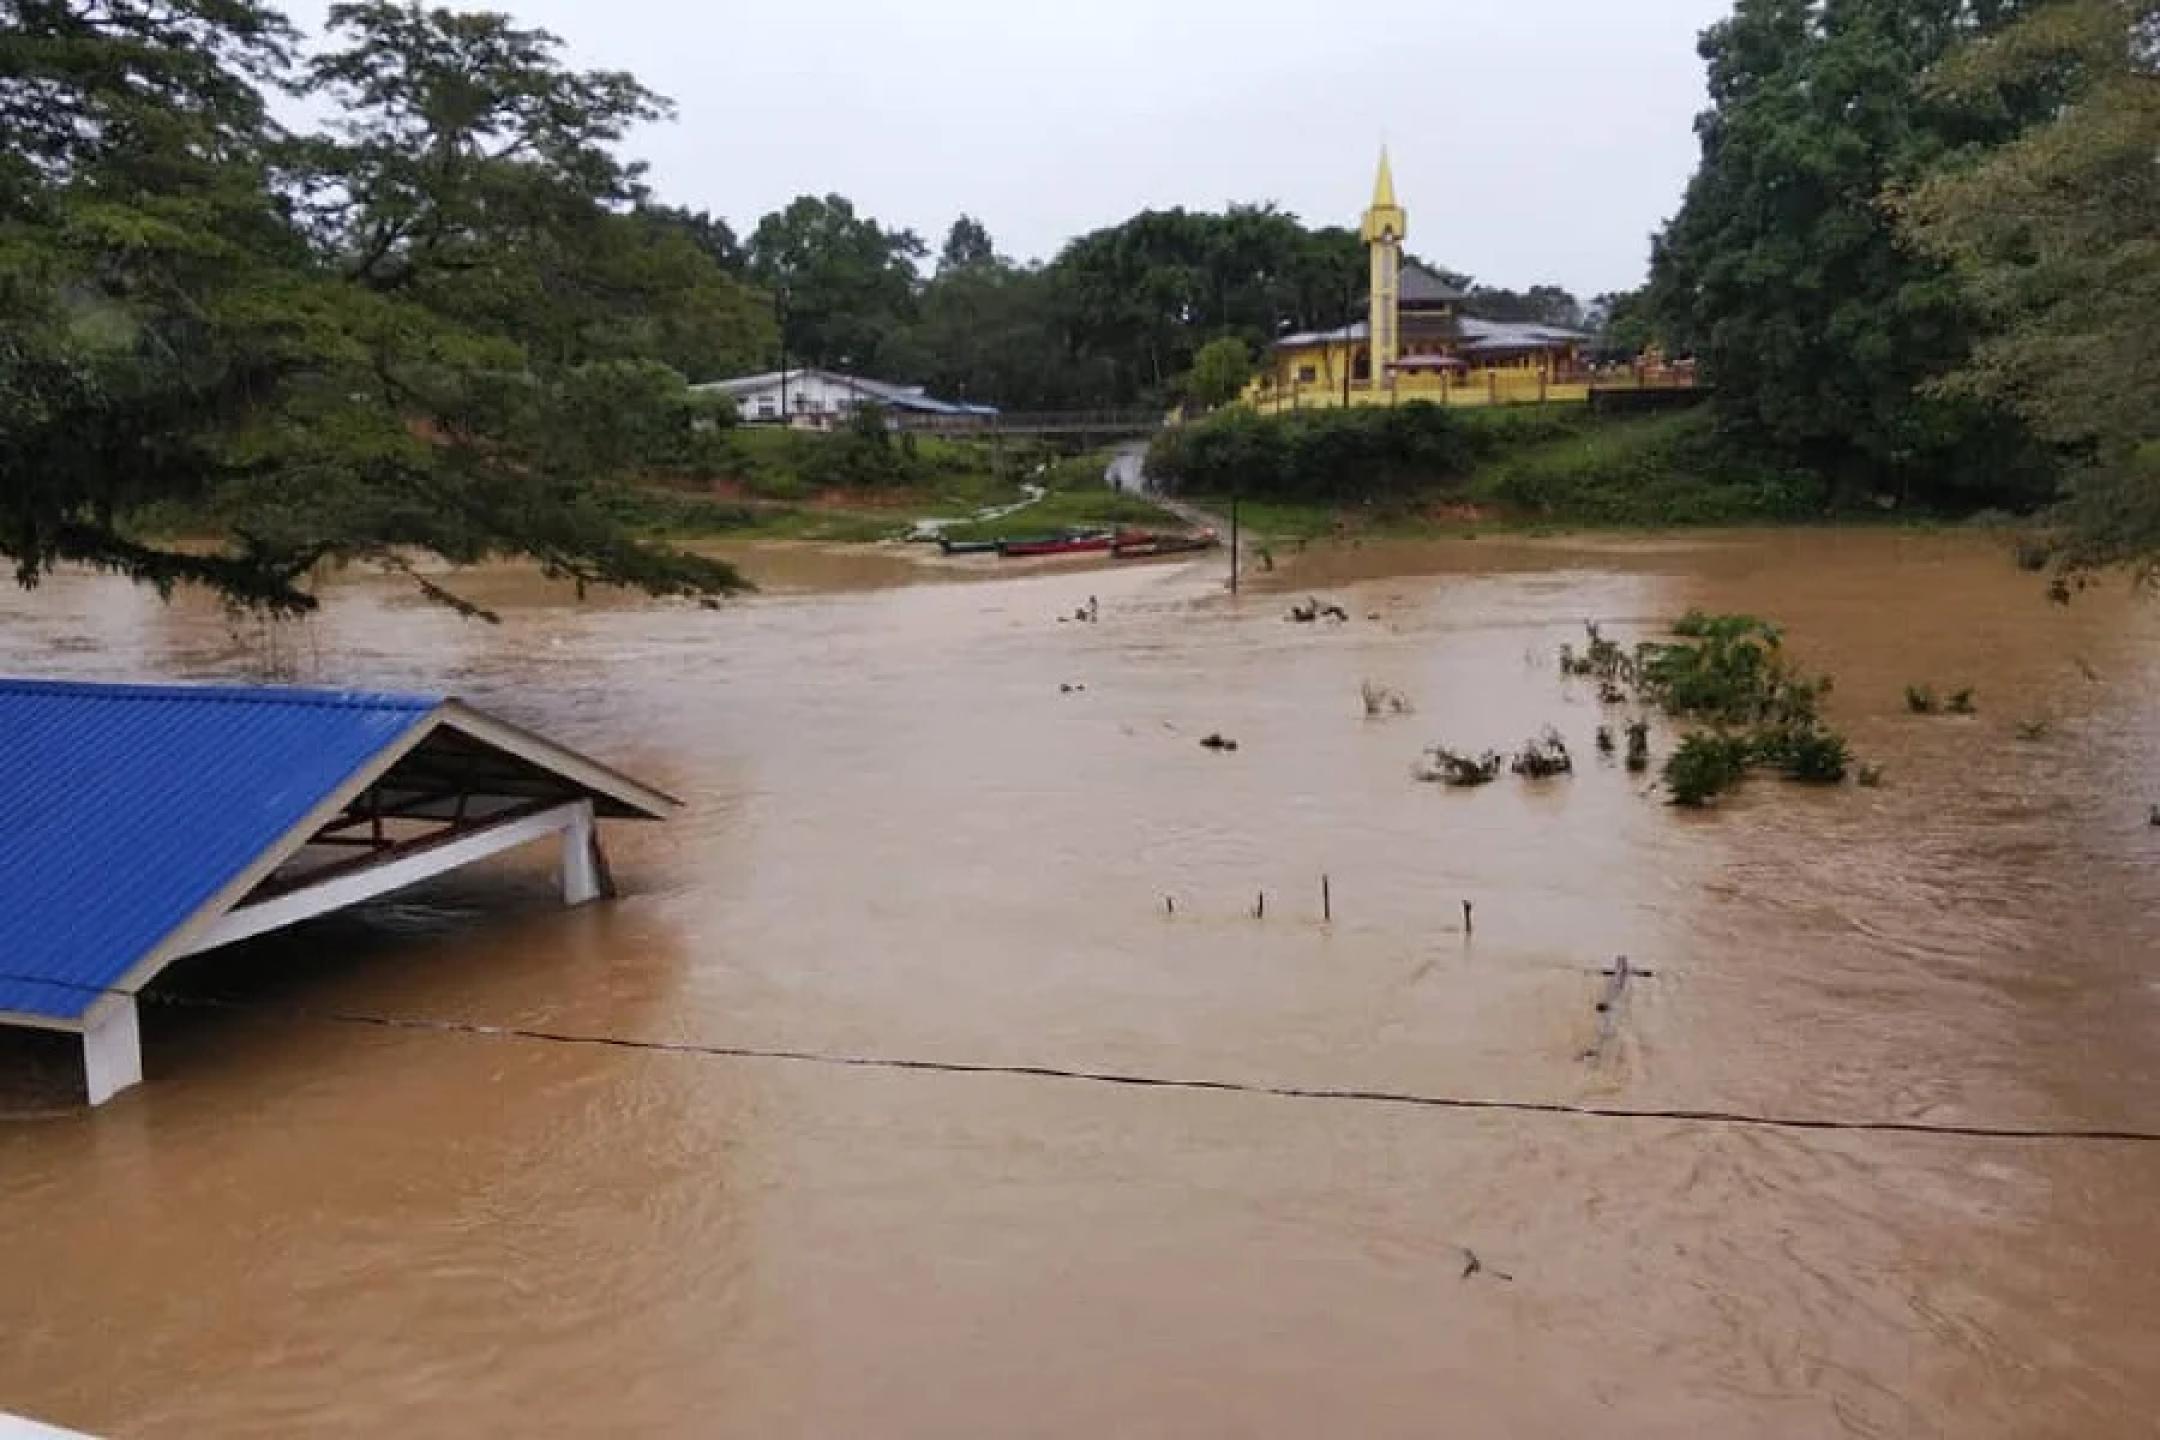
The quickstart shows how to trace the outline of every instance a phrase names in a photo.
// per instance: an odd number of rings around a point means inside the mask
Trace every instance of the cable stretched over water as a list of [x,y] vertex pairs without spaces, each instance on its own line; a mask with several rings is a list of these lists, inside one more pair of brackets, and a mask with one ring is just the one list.
[[[2056,1128],[1945,1122],[1797,1117],[1714,1109],[1637,1107],[1350,1088],[1304,1086],[1224,1079],[1182,1077],[1036,1064],[956,1061],[650,1039],[417,1017],[281,1009],[271,1012],[287,1018],[404,1031],[467,1035],[530,1042],[741,1060],[961,1076],[996,1076],[1052,1080],[1127,1088],[1222,1093],[1295,1100],[1534,1115],[1597,1120],[1645,1121],[1804,1132],[1848,1132],[2014,1141],[2160,1143],[2160,1130],[2094,1127]],[[264,1013],[269,1007],[229,1000],[145,992],[140,997],[154,1003]]]

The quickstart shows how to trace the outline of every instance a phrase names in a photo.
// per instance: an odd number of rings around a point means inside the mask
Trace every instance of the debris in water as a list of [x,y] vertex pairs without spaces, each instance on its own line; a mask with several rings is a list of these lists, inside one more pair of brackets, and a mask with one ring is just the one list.
[[1649,741],[1650,726],[1648,720],[1638,719],[1629,723],[1626,728],[1627,748],[1625,765],[1632,774],[1647,771],[1650,762]]
[[1485,1265],[1475,1251],[1465,1246],[1460,1248],[1465,1258],[1465,1263],[1461,1276],[1464,1281],[1481,1273],[1488,1274],[1497,1280],[1512,1283],[1515,1278],[1512,1274],[1494,1269]]
[[1367,718],[1378,718],[1390,714],[1399,716],[1412,713],[1413,708],[1407,698],[1401,692],[1367,679],[1361,685],[1361,694]]
[[1202,747],[1219,752],[1236,752],[1239,747],[1237,740],[1227,738],[1218,733],[1211,733],[1199,742]]
[[1488,751],[1476,756],[1459,753],[1442,746],[1433,746],[1426,750],[1413,770],[1414,777],[1421,782],[1442,784],[1458,788],[1469,788],[1492,783],[1500,772],[1503,758],[1496,752]]
[[1084,693],[1086,688],[1084,684],[1066,682],[1060,684],[1060,693],[1067,694]]
[[1856,778],[1858,785],[1863,788],[1881,788],[1884,780],[1884,772],[1881,766],[1864,764],[1859,767]]
[[1324,618],[1340,622],[1347,622],[1350,617],[1346,609],[1339,604],[1322,602],[1310,595],[1302,605],[1294,605],[1285,617],[1294,623],[1310,624]]
[[1596,729],[1595,740],[1596,748],[1600,754],[1609,757],[1616,753],[1617,746],[1615,738],[1610,726],[1602,725]]
[[1957,715],[1971,715],[1976,713],[1975,694],[1974,690],[1968,687],[1957,691],[1950,698],[1947,707],[1949,713]]
[[1526,743],[1514,758],[1511,769],[1517,775],[1535,779],[1571,774],[1573,770],[1572,760],[1563,740],[1556,730],[1548,727],[1541,735]]
[[2015,730],[2018,740],[2026,742],[2036,742],[2046,739],[2052,730],[2052,722],[2044,718],[2033,720],[2016,722]]

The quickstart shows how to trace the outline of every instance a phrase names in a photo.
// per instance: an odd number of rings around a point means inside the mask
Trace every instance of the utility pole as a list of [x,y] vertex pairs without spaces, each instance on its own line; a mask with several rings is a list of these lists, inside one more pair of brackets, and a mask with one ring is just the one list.
[[774,291],[774,310],[779,342],[780,417],[783,428],[787,428],[791,423],[788,411],[788,378],[787,315],[784,287],[776,284]]
[[1239,503],[1237,498],[1233,497],[1231,502],[1230,525],[1231,572],[1230,588],[1233,595],[1238,594],[1240,579],[1240,557],[1241,553],[1240,532]]

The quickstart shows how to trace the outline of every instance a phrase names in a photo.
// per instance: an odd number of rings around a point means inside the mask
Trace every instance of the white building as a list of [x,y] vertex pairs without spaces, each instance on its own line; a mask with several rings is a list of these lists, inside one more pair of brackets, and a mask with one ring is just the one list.
[[899,385],[816,368],[799,368],[710,382],[693,387],[698,392],[725,394],[735,401],[740,420],[746,423],[788,423],[805,428],[830,428],[862,405],[876,405],[890,412],[895,425],[917,419],[952,422],[993,419],[997,408],[942,400],[929,396],[922,386]]

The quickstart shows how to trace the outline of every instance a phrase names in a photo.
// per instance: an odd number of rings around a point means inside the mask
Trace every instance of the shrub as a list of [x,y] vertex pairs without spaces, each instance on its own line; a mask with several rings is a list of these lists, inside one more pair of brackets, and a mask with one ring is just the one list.
[[1940,709],[1940,703],[1931,686],[1908,684],[1905,689],[1905,701],[1909,713],[1928,715],[1938,713]]
[[1459,753],[1442,746],[1433,746],[1425,752],[1414,772],[1417,779],[1425,782],[1442,784],[1457,788],[1471,788],[1492,783],[1500,773],[1502,758],[1495,752],[1488,751],[1477,757]]
[[1513,759],[1512,773],[1528,778],[1539,779],[1573,773],[1572,759],[1561,736],[1554,729],[1548,728],[1540,735],[1527,742]]
[[1685,807],[1701,807],[1739,784],[1746,772],[1751,756],[1749,743],[1743,739],[1707,732],[1688,734],[1667,761],[1662,776],[1673,803]]
[[1240,407],[1163,432],[1149,448],[1148,473],[1170,492],[1236,495],[1253,498],[1349,504],[1388,498],[1426,484],[1458,479],[1474,460],[1474,448],[1456,417],[1437,405],[1415,402],[1401,406],[1322,410],[1267,417]]

